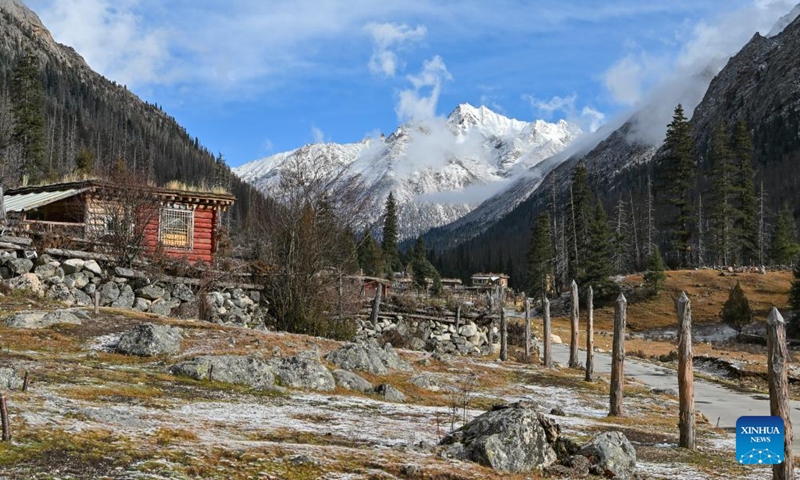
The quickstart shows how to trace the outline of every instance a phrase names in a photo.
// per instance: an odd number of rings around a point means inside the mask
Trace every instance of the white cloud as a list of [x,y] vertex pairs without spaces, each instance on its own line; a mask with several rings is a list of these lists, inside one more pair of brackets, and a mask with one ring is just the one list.
[[403,67],[394,49],[403,47],[410,43],[422,40],[428,34],[425,25],[418,25],[412,28],[405,24],[383,23],[369,23],[363,28],[372,36],[374,44],[373,53],[369,61],[368,66],[371,73],[388,77],[394,77],[398,69]]
[[313,142],[317,144],[321,143],[325,143],[326,141],[324,133],[321,129],[317,127],[312,125],[311,131]]
[[441,57],[437,55],[423,63],[422,71],[418,74],[406,76],[412,87],[399,92],[398,99],[395,109],[398,119],[402,122],[419,122],[436,117],[436,109],[443,82],[453,79],[444,62]]
[[646,89],[650,87],[653,80],[663,73],[663,63],[652,58],[642,51],[638,53],[629,53],[606,70],[603,76],[603,84],[615,102],[625,106],[632,106],[641,99]]
[[590,105],[584,105],[580,110],[577,106],[578,95],[574,93],[565,97],[555,96],[546,100],[538,99],[530,95],[523,95],[522,98],[528,101],[535,111],[545,119],[550,120],[557,118],[562,118],[570,122],[578,125],[583,131],[594,132],[605,123],[605,115]]
[[164,81],[169,74],[168,69],[171,59],[169,48],[170,32],[164,28],[153,28],[145,25],[142,18],[135,10],[138,4],[138,0],[60,0],[42,13],[47,27],[55,33],[57,39],[75,48],[87,61],[91,67],[114,80],[124,84],[133,86]]

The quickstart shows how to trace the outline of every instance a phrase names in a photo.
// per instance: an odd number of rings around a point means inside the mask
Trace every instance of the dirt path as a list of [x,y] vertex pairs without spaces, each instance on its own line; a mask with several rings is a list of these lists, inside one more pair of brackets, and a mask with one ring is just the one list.
[[[736,391],[705,380],[695,379],[694,385],[696,408],[708,418],[711,423],[734,434],[736,421],[741,416],[761,416],[770,414],[768,395],[750,394]],[[677,372],[671,369],[637,361],[626,357],[624,368],[625,376],[633,378],[653,388],[664,389],[678,390]],[[611,356],[606,353],[594,353],[594,369],[595,373],[610,374],[611,366]],[[569,358],[569,346],[565,344],[553,345],[553,360],[566,366]],[[792,423],[797,431],[800,426],[800,402],[792,401]],[[800,436],[796,433],[794,437],[793,450],[796,455],[800,454]],[[585,359],[585,350],[582,350],[580,359]]]

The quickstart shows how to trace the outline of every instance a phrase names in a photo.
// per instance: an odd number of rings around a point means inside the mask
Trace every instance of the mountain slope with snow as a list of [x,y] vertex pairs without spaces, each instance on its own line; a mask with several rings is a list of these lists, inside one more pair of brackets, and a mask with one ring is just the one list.
[[542,121],[526,122],[505,117],[487,108],[461,104],[445,119],[439,118],[415,124],[402,125],[388,137],[370,138],[351,144],[313,144],[251,162],[233,170],[237,175],[267,194],[276,193],[282,173],[294,167],[341,173],[341,182],[361,182],[362,195],[367,204],[363,218],[356,226],[360,228],[375,228],[379,225],[386,197],[392,191],[398,203],[400,234],[403,239],[410,238],[436,227],[450,223],[462,217],[532,167],[560,152],[582,132],[578,127],[563,121],[552,123]]

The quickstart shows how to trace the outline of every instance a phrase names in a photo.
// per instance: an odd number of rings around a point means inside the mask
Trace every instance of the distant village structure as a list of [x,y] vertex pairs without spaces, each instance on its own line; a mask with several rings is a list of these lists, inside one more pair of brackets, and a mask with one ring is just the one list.
[[487,289],[499,286],[507,289],[509,285],[509,276],[503,273],[476,273],[471,276],[471,287],[479,289]]
[[[234,203],[235,197],[228,194],[191,191],[167,188],[120,185],[98,180],[81,181],[22,187],[6,191],[2,197],[7,223],[19,229],[35,232],[57,232],[78,241],[101,242],[120,228],[133,229],[137,220],[144,223],[142,250],[145,255],[160,253],[171,258],[210,262],[218,249],[220,215]],[[127,225],[120,225],[120,211],[131,213]]]

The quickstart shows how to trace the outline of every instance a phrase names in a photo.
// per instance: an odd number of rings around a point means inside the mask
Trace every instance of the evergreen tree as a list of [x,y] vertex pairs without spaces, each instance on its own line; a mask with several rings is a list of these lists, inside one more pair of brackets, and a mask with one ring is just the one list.
[[728,147],[728,141],[724,126],[720,124],[714,131],[711,142],[709,156],[712,163],[711,182],[711,192],[712,248],[715,254],[714,260],[717,264],[727,266],[731,260],[731,253],[733,249],[733,230],[734,212],[732,202],[732,196],[734,192],[733,181],[733,175],[731,163],[731,153]]
[[613,234],[608,224],[606,213],[600,201],[597,201],[593,217],[589,226],[585,265],[583,273],[578,279],[581,287],[585,289],[592,285],[596,299],[609,299],[617,290],[616,285],[610,278],[613,272],[612,259],[615,247]]
[[386,271],[391,276],[394,272],[401,271],[403,268],[398,249],[398,223],[395,199],[391,191],[386,199],[383,231],[382,248]]
[[410,253],[409,258],[411,266],[412,276],[412,281],[415,287],[421,289],[427,289],[428,285],[428,279],[434,281],[439,274],[435,268],[427,258],[427,251],[422,237],[418,237]]
[[664,147],[666,152],[664,160],[668,170],[668,179],[667,192],[669,196],[669,203],[677,209],[677,213],[672,223],[672,248],[678,266],[687,266],[689,263],[692,234],[691,228],[692,216],[691,188],[695,173],[694,147],[689,123],[680,104],[675,109],[673,119],[668,126]]
[[789,296],[789,303],[792,310],[792,315],[787,327],[787,335],[793,338],[800,336],[800,262],[794,266],[793,275],[794,279],[791,285],[791,288]]
[[736,223],[736,231],[738,238],[738,243],[741,249],[740,260],[742,264],[751,264],[758,259],[758,201],[756,197],[752,159],[753,150],[751,138],[744,121],[740,121],[737,125],[733,137],[732,152],[736,168],[736,193],[738,212],[738,217]]
[[23,164],[23,172],[32,183],[43,179],[50,174],[45,163],[45,129],[46,119],[44,105],[44,89],[38,65],[38,59],[30,50],[18,62],[13,70],[11,87],[12,101],[12,110],[15,120],[12,140],[21,148]]
[[748,300],[743,291],[738,281],[730,291],[728,299],[724,305],[721,313],[722,321],[736,330],[739,335],[743,329],[752,319],[753,313]]
[[538,217],[536,222],[532,231],[531,240],[528,256],[528,267],[527,271],[528,285],[528,295],[532,298],[541,298],[548,293],[548,284],[553,278],[553,262],[554,254],[551,235],[549,214],[543,211]]
[[383,274],[384,270],[383,255],[382,250],[368,230],[358,244],[357,251],[359,265],[365,275],[370,276],[379,276]]
[[574,279],[580,277],[585,267],[585,261],[588,251],[587,241],[589,232],[589,227],[592,217],[594,200],[588,182],[586,166],[581,162],[573,172],[567,216],[568,258],[568,276]]
[[80,174],[78,175],[88,176],[93,174],[95,169],[95,159],[93,153],[89,150],[83,147],[78,154],[75,159],[75,173]]
[[647,271],[644,276],[645,285],[647,290],[653,295],[657,295],[660,291],[661,285],[666,279],[664,263],[658,246],[655,246],[651,255],[648,259]]
[[795,222],[792,213],[789,209],[784,209],[778,216],[773,234],[770,255],[773,262],[782,265],[786,265],[792,263],[800,251],[800,246],[797,241]]

